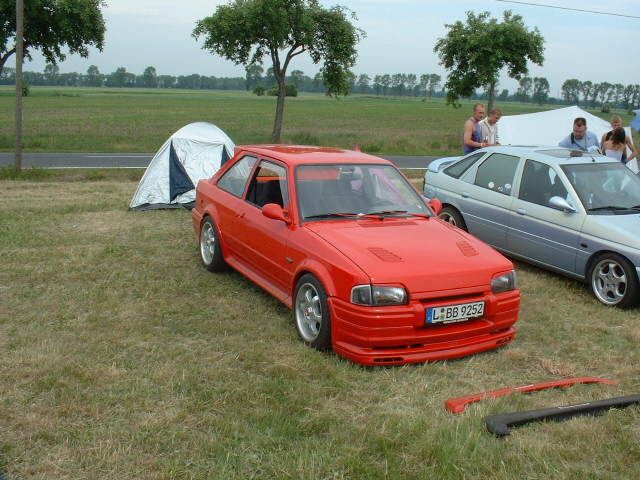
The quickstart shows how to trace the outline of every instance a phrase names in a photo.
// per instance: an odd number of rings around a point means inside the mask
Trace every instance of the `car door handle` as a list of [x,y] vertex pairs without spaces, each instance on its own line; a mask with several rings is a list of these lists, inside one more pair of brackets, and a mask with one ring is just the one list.
[[245,212],[241,212],[243,213],[237,213],[235,214],[236,218],[244,218],[245,216]]
[[469,193],[467,192],[461,192],[461,196],[464,198],[468,198],[469,197]]
[[526,210],[522,208],[519,208],[515,211],[520,215],[526,215]]

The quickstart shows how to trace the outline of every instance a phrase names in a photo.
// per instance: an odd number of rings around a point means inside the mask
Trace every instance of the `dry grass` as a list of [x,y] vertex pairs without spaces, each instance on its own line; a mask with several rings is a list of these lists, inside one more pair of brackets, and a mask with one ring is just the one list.
[[[211,274],[201,268],[187,210],[135,213],[125,210],[137,183],[107,176],[100,181],[0,181],[6,201],[0,203],[0,448],[0,467],[8,478],[113,479],[220,478],[636,478],[640,467],[640,409],[633,408],[557,424],[536,424],[516,429],[510,437],[501,441],[486,432],[482,419],[487,414],[565,404],[634,393],[640,390],[639,310],[619,311],[601,307],[581,284],[525,265],[517,266],[524,298],[516,341],[504,349],[459,360],[398,368],[364,369],[337,357],[305,348],[297,338],[288,310],[236,273]],[[617,379],[620,386],[583,386],[481,402],[459,417],[444,411],[446,398],[507,385],[513,386],[568,375],[599,375]]]

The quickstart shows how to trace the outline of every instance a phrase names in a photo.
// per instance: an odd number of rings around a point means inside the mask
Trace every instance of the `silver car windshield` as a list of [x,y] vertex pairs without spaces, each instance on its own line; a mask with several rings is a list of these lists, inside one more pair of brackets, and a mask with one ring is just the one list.
[[349,218],[368,215],[391,216],[432,215],[421,197],[395,167],[385,165],[340,164],[338,165],[303,165],[296,168],[296,188],[302,220],[338,218]]
[[620,163],[588,163],[586,164],[563,165],[562,168],[573,186],[587,212],[591,214],[625,214],[638,213],[640,209],[640,177]]

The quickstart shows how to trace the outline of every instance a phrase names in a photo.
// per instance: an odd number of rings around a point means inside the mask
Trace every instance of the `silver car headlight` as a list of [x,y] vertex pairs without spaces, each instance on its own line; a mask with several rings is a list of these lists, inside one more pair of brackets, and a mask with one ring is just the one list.
[[513,290],[517,288],[517,279],[516,272],[512,270],[511,272],[505,274],[501,274],[496,276],[492,278],[491,283],[491,288],[493,293],[499,293],[508,291]]
[[407,303],[407,295],[406,291],[403,287],[397,286],[369,285],[359,285],[352,288],[351,293],[351,302],[358,305],[377,306],[402,305]]

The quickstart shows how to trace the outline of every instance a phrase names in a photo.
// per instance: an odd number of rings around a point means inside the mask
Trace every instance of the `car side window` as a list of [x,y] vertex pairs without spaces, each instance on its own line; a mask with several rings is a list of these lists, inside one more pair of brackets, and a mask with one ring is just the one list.
[[516,170],[519,162],[519,157],[499,153],[495,153],[491,155],[479,166],[476,174],[475,185],[507,195],[510,195]]
[[252,156],[245,156],[229,169],[220,179],[217,183],[218,187],[236,196],[241,197],[244,191],[253,167],[257,161],[257,158]]
[[262,160],[259,165],[251,181],[247,197],[247,201],[261,208],[268,203],[274,203],[284,208],[288,205],[289,200],[285,168],[272,162]]
[[450,176],[455,178],[459,178],[478,160],[486,153],[482,152],[481,153],[477,153],[458,161],[444,170],[444,173]]
[[553,168],[546,164],[531,160],[526,160],[523,172],[519,195],[519,198],[525,201],[553,208],[549,203],[550,197],[557,196],[566,199],[568,193],[563,183]]

